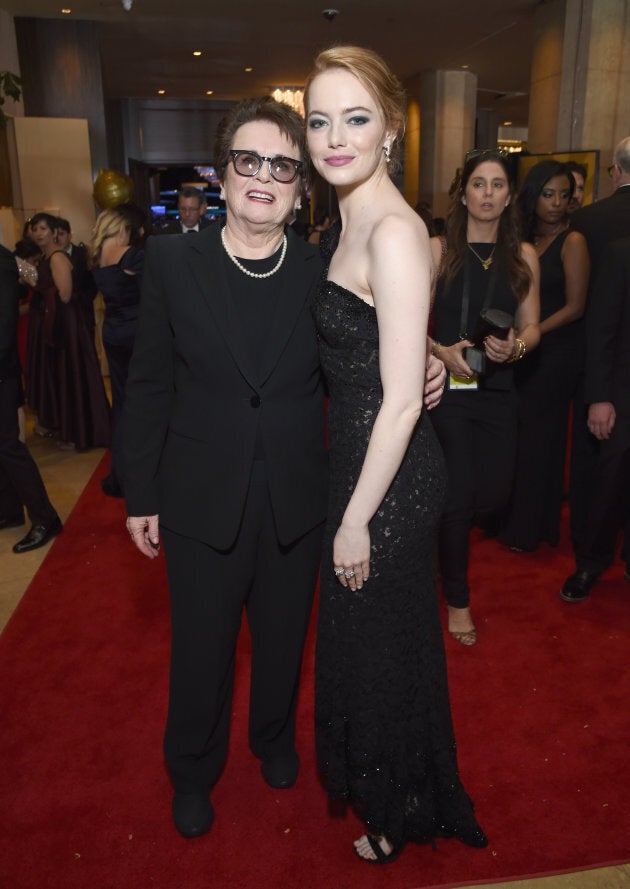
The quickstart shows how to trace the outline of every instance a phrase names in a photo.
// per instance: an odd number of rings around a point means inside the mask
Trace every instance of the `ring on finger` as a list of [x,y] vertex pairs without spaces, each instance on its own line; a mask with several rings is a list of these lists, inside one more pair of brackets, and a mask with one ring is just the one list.
[[336,567],[335,566],[334,571],[335,576],[339,577],[344,574],[344,571],[343,567]]
[[348,570],[344,570],[344,576],[345,576],[347,580],[355,576],[355,571],[352,569],[346,569]]

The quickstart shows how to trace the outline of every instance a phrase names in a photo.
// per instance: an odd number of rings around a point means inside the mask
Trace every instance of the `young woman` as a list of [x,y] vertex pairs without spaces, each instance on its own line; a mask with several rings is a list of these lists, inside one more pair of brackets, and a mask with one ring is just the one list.
[[566,451],[569,405],[574,395],[584,360],[585,346],[583,326],[580,321],[585,307],[590,265],[586,242],[582,234],[568,229],[568,214],[575,183],[570,169],[555,160],[546,160],[534,165],[528,172],[517,200],[523,236],[534,248],[540,260],[541,341],[536,353],[516,367],[516,385],[519,397],[518,422],[518,450],[513,492],[506,524],[498,538],[515,551],[534,551],[542,540],[553,546],[558,544]]
[[369,862],[391,862],[407,840],[426,841],[438,836],[456,836],[473,847],[487,844],[458,776],[434,569],[434,537],[446,489],[443,459],[427,413],[422,410],[422,387],[427,357],[426,330],[431,291],[432,261],[426,228],[390,180],[404,124],[402,87],[377,55],[359,47],[341,46],[319,54],[306,86],[308,151],[317,170],[337,191],[341,222],[322,238],[327,267],[314,303],[322,366],[329,386],[330,492],[321,579],[316,675],[316,727],[319,764],[329,796],[350,802],[364,819],[368,832],[354,843],[356,855]]
[[[538,262],[533,246],[520,242],[513,205],[509,169],[505,158],[497,152],[483,152],[468,158],[448,217],[446,235],[447,247],[435,298],[433,351],[443,360],[449,373],[445,394],[434,414],[435,428],[444,451],[449,478],[448,495],[439,533],[439,551],[443,593],[448,604],[448,630],[463,645],[475,645],[477,637],[470,610],[468,577],[469,537],[474,520],[486,524],[507,504],[511,492],[516,448],[517,405],[512,365],[534,349],[539,340]],[[514,320],[503,333],[493,327],[480,343],[473,340],[482,310],[498,309]],[[475,358],[484,360],[484,371],[478,374],[471,365]],[[466,351],[476,346],[477,352]]]

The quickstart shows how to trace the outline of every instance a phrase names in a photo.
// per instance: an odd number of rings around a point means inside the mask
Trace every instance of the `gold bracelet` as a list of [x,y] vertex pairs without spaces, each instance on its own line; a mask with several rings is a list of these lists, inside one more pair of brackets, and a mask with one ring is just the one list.
[[515,341],[515,345],[513,353],[511,357],[509,358],[507,363],[513,363],[518,361],[524,357],[526,353],[527,349],[525,342],[522,339],[518,338]]

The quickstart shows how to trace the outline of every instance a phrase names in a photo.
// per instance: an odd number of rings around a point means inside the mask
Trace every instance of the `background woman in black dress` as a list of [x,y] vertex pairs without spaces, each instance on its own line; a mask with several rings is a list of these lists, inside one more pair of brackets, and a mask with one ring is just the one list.
[[500,541],[516,551],[532,551],[542,540],[553,546],[558,544],[565,463],[569,408],[584,361],[585,341],[581,319],[585,306],[590,266],[586,241],[580,233],[568,230],[568,210],[575,182],[569,169],[551,158],[534,165],[527,173],[517,203],[521,218],[522,235],[535,249],[540,261],[541,342],[535,353],[515,368],[515,381],[519,398],[517,459],[511,503],[505,526],[499,536]]
[[105,316],[102,335],[109,368],[112,400],[112,437],[110,474],[101,480],[101,487],[105,494],[116,497],[123,496],[120,460],[121,434],[121,420],[126,382],[135,338],[139,309],[144,251],[131,244],[143,234],[143,215],[139,208],[121,206],[101,212],[94,228],[90,250],[93,267],[92,274],[105,303]]

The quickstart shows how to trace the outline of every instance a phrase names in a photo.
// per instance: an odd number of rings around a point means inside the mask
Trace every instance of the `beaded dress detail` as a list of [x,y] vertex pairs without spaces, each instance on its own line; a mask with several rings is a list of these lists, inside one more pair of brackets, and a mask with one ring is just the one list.
[[325,270],[312,307],[318,332],[321,360],[330,395],[328,419],[331,450],[330,496],[322,565],[316,667],[316,730],[319,767],[330,798],[352,803],[372,834],[384,834],[393,844],[461,833],[483,836],[474,818],[472,803],[460,784],[448,693],[444,646],[438,607],[435,536],[445,494],[446,477],[442,454],[428,414],[424,409],[397,475],[370,525],[371,550],[370,577],[361,590],[344,589],[333,574],[332,544],[362,467],[373,424],[382,402],[376,310],[350,291],[326,278],[339,231],[328,230],[322,244]]

